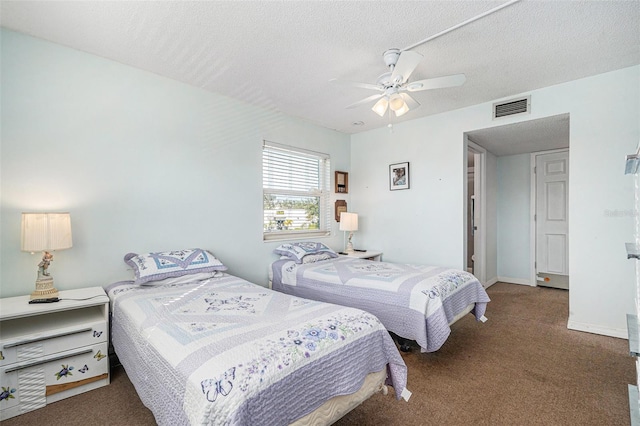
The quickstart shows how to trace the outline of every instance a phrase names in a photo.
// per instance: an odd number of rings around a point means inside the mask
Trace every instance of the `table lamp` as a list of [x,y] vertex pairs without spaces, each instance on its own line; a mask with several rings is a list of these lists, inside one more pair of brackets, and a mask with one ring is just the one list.
[[357,213],[341,212],[340,217],[340,224],[339,229],[342,231],[349,231],[348,243],[345,250],[346,253],[354,253],[352,241],[353,232],[358,230],[358,217]]
[[21,238],[21,250],[33,253],[37,251],[43,251],[42,261],[38,265],[38,270],[35,291],[30,295],[30,299],[52,299],[58,297],[58,292],[55,288],[53,279],[48,270],[53,258],[51,251],[72,248],[72,234],[69,213],[22,213]]

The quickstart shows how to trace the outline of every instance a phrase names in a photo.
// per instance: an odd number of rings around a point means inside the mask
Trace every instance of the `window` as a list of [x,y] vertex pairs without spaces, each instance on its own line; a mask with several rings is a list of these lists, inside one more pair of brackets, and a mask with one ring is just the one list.
[[329,155],[264,141],[263,150],[263,240],[279,240],[295,238],[305,238],[329,235],[331,219],[329,182],[330,160]]

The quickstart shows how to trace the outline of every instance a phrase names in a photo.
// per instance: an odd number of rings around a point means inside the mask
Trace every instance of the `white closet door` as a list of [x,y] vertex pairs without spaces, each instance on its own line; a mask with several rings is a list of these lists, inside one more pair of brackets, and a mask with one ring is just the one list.
[[537,273],[545,273],[561,275],[568,275],[568,203],[569,151],[552,153],[536,156],[536,251]]

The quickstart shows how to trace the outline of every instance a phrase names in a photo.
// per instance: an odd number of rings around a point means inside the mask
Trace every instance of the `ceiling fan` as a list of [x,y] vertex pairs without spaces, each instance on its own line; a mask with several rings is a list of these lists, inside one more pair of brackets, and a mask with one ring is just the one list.
[[394,48],[384,52],[383,59],[389,71],[379,76],[375,84],[361,83],[332,79],[331,82],[374,90],[381,92],[361,100],[346,107],[350,109],[377,100],[371,109],[383,118],[389,108],[398,117],[421,105],[406,92],[415,92],[425,90],[459,86],[465,82],[466,78],[464,74],[459,74],[408,82],[409,77],[423,58],[421,54],[408,50],[402,50]]

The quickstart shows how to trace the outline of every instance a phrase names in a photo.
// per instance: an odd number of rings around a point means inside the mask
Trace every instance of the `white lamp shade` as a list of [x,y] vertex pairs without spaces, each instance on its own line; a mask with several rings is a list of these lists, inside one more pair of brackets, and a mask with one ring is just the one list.
[[340,215],[340,224],[339,229],[342,231],[358,231],[358,214],[356,213],[342,212]]
[[22,213],[21,250],[29,252],[56,250],[68,249],[72,247],[72,237],[70,215],[69,213]]

